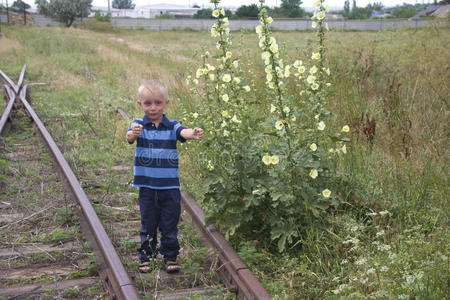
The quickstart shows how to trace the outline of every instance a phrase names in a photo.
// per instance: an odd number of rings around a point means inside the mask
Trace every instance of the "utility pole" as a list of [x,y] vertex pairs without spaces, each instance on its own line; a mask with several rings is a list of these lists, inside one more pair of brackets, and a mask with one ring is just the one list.
[[2,37],[1,25],[2,19],[1,21],[1,16],[3,12],[3,0],[2,1],[2,3],[0,5],[0,40]]
[[9,13],[8,0],[6,0],[6,7],[7,21],[8,26],[9,24]]
[[108,0],[108,13],[110,13],[110,0]]

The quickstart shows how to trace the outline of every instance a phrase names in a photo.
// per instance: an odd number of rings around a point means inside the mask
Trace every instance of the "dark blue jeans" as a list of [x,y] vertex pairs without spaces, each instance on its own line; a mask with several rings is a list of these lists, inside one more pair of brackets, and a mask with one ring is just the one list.
[[[141,226],[140,233],[141,245],[138,249],[140,261],[147,261],[151,258],[156,257],[157,253],[161,253],[165,257],[176,257],[179,253],[180,249],[177,237],[178,231],[177,227],[181,211],[180,204],[180,189],[159,190],[141,187],[139,190],[139,200],[141,219]],[[158,226],[161,233],[161,246],[157,249],[157,232]]]

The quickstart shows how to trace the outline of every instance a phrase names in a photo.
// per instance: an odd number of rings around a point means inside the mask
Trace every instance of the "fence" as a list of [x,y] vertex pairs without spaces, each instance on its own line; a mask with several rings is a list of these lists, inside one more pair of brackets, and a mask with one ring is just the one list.
[[[117,28],[154,30],[158,31],[167,30],[209,30],[214,23],[214,19],[144,19],[122,18],[111,18],[111,25]],[[429,23],[429,20],[415,19],[416,20],[398,19],[381,19],[377,20],[327,20],[330,29],[347,30],[384,30],[395,29],[401,27],[405,27],[416,28],[421,27]],[[274,28],[278,30],[311,30],[312,21],[308,20],[297,20],[275,19],[271,25]],[[237,30],[242,29],[253,30],[259,24],[258,20],[230,20],[230,30]]]
[[[141,29],[158,31],[169,30],[209,30],[214,23],[214,19],[155,19],[133,18],[116,17],[111,19],[111,25],[116,28],[129,29]],[[402,27],[417,28],[429,24],[430,20],[424,19],[416,19],[412,20],[402,19],[378,19],[376,20],[327,20],[330,29],[343,30],[390,30]],[[312,29],[310,20],[301,20],[275,19],[271,25],[273,29],[282,30],[298,30],[303,31]],[[258,20],[230,20],[230,30],[238,30],[242,29],[253,30],[259,24]],[[34,24],[38,26],[59,26],[63,24],[51,18],[37,14],[33,14]],[[4,12],[0,17],[1,22],[6,23],[6,15]]]

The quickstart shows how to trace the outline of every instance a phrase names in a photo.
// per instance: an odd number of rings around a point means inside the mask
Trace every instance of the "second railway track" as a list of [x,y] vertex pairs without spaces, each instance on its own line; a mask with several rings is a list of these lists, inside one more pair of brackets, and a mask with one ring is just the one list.
[[[94,172],[94,177],[79,184],[60,151],[52,148],[57,146],[26,100],[27,86],[23,84],[25,65],[16,84],[0,71],[5,87],[8,102],[0,123],[0,133],[8,137],[0,140],[0,168],[5,171],[0,182],[0,265],[0,299],[53,298],[101,299],[106,298],[131,299],[176,299],[192,297],[196,299],[266,299],[271,298],[214,227],[205,227],[201,210],[188,195],[183,195],[183,221],[180,225],[180,236],[182,272],[176,275],[167,275],[159,262],[155,263],[152,274],[138,274],[136,252],[140,222],[136,194],[127,189],[114,188],[127,183],[130,171],[130,166],[119,164],[108,169],[100,168]],[[83,174],[83,169],[79,168],[77,172]],[[9,109],[14,111],[9,117]],[[87,190],[86,195],[81,186]]]

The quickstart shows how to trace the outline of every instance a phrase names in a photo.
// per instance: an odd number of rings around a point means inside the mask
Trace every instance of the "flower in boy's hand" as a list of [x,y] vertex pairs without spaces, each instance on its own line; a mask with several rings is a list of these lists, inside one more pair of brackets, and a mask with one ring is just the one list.
[[203,137],[204,133],[203,129],[199,128],[196,127],[195,129],[194,127],[193,138],[197,140],[201,140]]

